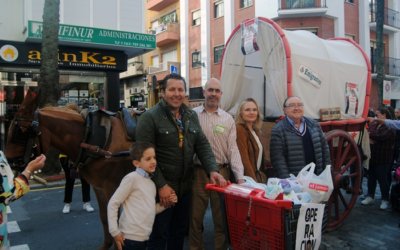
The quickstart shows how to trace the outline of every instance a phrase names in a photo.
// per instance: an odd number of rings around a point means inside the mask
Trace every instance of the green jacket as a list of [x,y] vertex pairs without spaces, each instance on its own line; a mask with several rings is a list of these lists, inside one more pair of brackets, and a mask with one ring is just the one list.
[[215,158],[208,141],[202,130],[196,113],[183,104],[181,109],[184,128],[184,139],[183,150],[179,147],[178,128],[176,123],[165,101],[161,100],[156,106],[145,112],[140,116],[136,130],[136,137],[137,141],[144,141],[152,143],[156,149],[157,167],[153,179],[158,189],[167,184],[174,189],[178,196],[191,192],[194,168],[193,161],[194,154],[196,153],[208,173],[218,170]]

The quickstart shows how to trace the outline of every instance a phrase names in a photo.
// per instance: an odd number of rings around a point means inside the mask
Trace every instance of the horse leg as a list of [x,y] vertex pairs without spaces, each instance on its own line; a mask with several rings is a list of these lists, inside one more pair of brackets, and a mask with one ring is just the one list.
[[113,243],[113,239],[108,230],[107,209],[108,199],[101,189],[95,187],[92,189],[94,189],[98,203],[99,207],[99,211],[100,217],[103,227],[104,239],[103,244],[100,249],[101,250],[109,250]]

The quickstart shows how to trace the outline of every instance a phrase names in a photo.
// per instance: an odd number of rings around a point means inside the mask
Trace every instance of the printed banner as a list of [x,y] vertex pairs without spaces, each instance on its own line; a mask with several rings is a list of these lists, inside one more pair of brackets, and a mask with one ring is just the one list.
[[359,100],[358,91],[358,85],[355,83],[347,82],[346,84],[346,88],[345,92],[346,98],[345,97],[346,102],[345,107],[345,115],[349,117],[354,117],[357,115],[358,111],[358,98]]
[[391,97],[391,81],[384,80],[383,83],[383,104],[388,105],[390,105]]
[[325,204],[306,203],[301,206],[298,220],[296,238],[296,250],[310,250],[319,249],[321,241],[321,233]]
[[241,24],[242,39],[241,40],[241,49],[243,54],[246,55],[253,53],[259,50],[259,47],[257,43],[258,23],[258,18],[254,18],[256,19],[248,20]]

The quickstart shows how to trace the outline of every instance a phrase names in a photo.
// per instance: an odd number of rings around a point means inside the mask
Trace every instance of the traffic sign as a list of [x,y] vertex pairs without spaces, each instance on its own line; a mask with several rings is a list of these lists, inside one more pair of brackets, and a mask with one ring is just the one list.
[[171,73],[175,74],[178,74],[178,70],[177,66],[173,65],[170,65],[170,73],[173,74]]

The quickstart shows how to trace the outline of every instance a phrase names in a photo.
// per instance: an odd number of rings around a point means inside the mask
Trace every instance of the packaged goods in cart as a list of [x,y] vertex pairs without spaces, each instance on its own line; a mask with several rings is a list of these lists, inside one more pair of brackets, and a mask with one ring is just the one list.
[[274,200],[279,196],[279,194],[283,193],[283,190],[280,184],[280,179],[276,178],[269,178],[267,182],[267,186],[265,190],[265,197],[269,199]]
[[292,173],[289,178],[284,179],[274,178],[268,178],[267,185],[260,183],[258,183],[250,177],[245,176],[245,182],[241,186],[260,189],[265,191],[264,193],[264,197],[271,200],[281,199],[283,195],[283,199],[292,201],[294,204],[313,203],[320,203],[328,201],[329,198],[333,190],[333,183],[331,173],[331,165],[326,166],[325,170],[319,175],[314,174],[315,167],[315,163],[310,163],[302,169],[296,178]]
[[306,192],[295,193],[293,190],[291,192],[287,194],[285,192],[284,197],[285,198],[283,199],[292,201],[295,205],[306,203],[310,203],[312,202],[312,198],[310,194]]
[[302,186],[299,182],[294,175],[292,175],[291,173],[290,178],[284,179],[280,179],[279,183],[281,186],[285,194],[288,194],[292,192],[299,193],[302,191]]

